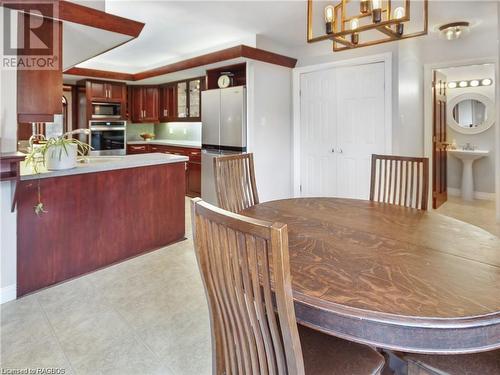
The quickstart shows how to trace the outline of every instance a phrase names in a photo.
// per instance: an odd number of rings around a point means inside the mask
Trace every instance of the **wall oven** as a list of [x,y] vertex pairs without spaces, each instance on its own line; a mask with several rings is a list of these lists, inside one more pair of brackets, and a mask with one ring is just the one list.
[[92,102],[92,118],[96,119],[111,118],[117,118],[117,119],[121,118],[121,103],[110,103]]
[[91,149],[89,153],[91,155],[126,155],[126,121],[89,121],[90,137],[90,143]]

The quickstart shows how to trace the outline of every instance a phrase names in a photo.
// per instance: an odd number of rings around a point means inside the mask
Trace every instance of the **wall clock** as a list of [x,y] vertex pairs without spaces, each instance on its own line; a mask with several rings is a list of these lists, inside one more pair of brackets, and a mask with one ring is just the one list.
[[226,88],[230,86],[232,82],[232,81],[231,77],[225,74],[224,74],[219,77],[217,82],[219,88]]

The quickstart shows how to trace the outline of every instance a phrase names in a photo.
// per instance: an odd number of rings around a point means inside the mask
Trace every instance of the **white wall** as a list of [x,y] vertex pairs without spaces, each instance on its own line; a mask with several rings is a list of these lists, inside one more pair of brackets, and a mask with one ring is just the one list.
[[[0,182],[0,304],[16,297],[16,214],[10,212],[12,189],[10,182]],[[16,71],[0,69],[0,152],[7,152],[16,151],[17,134],[16,103],[17,76]],[[3,28],[0,26],[0,44],[3,40]],[[0,7],[0,19],[3,19],[3,7]]]
[[[449,143],[456,141],[458,146],[470,143],[481,149],[491,151],[488,156],[479,160],[474,163],[474,173],[475,191],[486,193],[495,193],[495,175],[496,141],[495,136],[496,128],[496,123],[492,127],[483,133],[470,135],[457,132],[449,126],[447,128],[447,139]],[[495,78],[495,69],[494,65],[489,64],[485,65],[477,65],[440,69],[439,71],[445,74],[447,81],[452,81],[467,80],[485,78]],[[449,89],[447,92],[447,103],[460,95],[468,93],[474,93],[483,95],[487,97],[494,103],[495,99],[496,81],[493,86],[481,86],[477,87]],[[462,162],[455,157],[449,157],[447,173],[448,179],[448,188],[461,189],[461,184]]]
[[257,187],[260,201],[266,201],[291,197],[292,193],[291,170],[291,142],[292,122],[291,87],[292,73],[291,69],[257,61],[249,60],[247,64],[247,103],[248,151],[254,153],[254,159]]

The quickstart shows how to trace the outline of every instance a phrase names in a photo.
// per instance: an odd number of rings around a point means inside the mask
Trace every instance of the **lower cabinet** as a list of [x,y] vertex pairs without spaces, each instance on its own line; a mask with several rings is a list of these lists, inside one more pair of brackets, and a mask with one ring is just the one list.
[[127,147],[127,154],[136,154],[160,152],[161,153],[173,154],[186,156],[190,159],[186,164],[186,195],[190,197],[197,197],[201,196],[201,150],[199,149],[172,146],[149,144],[143,144],[133,145],[129,144]]

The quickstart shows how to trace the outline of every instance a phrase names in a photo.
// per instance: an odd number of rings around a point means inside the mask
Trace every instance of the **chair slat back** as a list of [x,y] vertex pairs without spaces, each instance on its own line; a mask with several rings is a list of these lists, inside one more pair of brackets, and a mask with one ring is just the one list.
[[256,185],[253,158],[253,153],[231,155],[214,158],[214,169],[216,189],[219,207],[229,211],[237,213],[244,209],[259,203],[258,195]]
[[293,302],[289,261],[287,227],[283,224],[274,224],[241,216],[210,205],[198,198],[192,201],[193,233],[197,258],[209,305],[212,331],[213,374],[294,374],[304,374],[304,367]]
[[424,158],[373,154],[372,158],[371,175],[370,200],[375,201],[399,205],[423,210],[427,210],[428,204],[429,174],[428,159]]

